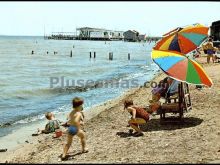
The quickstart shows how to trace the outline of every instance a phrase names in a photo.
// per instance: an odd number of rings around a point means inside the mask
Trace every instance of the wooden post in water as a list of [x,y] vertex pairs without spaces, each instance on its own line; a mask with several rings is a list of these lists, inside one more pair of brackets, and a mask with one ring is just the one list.
[[113,52],[111,52],[111,60],[113,60]]
[[71,58],[72,56],[72,51],[71,49],[70,56]]
[[128,53],[128,60],[130,60],[130,53]]
[[90,52],[90,60],[92,57],[92,52]]
[[96,58],[96,52],[94,52],[94,58]]
[[111,52],[109,52],[109,60],[111,60],[112,59]]

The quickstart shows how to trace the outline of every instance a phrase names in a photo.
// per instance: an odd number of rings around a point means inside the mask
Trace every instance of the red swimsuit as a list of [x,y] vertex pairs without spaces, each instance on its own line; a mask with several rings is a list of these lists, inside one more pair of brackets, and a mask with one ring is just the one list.
[[149,113],[147,112],[142,108],[136,107],[131,107],[135,109],[136,109],[136,118],[141,118],[145,120],[147,122],[149,119]]

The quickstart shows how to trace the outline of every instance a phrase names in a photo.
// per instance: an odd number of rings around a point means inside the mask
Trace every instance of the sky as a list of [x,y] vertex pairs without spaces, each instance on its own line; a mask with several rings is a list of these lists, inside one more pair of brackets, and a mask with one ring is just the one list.
[[84,26],[100,28],[104,28],[112,30],[119,30],[126,31],[130,29],[139,31],[142,34],[153,36],[160,36],[173,29],[180,26],[184,26],[196,23],[200,23],[207,26],[211,26],[211,22],[220,20],[219,8],[220,10],[220,2],[195,2],[150,2],[121,2],[112,1],[104,2],[95,1],[91,2],[87,1],[76,2],[72,1],[60,2],[41,2],[34,1],[26,2],[22,2],[0,2],[0,35],[16,35],[39,36],[43,36],[44,32],[48,34],[59,31],[64,32],[75,32],[76,27],[84,27]]

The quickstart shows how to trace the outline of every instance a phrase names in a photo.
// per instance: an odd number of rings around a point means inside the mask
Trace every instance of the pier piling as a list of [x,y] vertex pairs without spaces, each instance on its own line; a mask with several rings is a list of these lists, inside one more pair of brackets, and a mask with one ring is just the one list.
[[71,58],[72,56],[72,51],[71,49],[70,56]]
[[109,60],[113,60],[113,52],[109,52]]
[[111,60],[111,52],[109,52],[109,60]]
[[130,60],[130,53],[128,53],[128,60]]
[[96,58],[96,52],[94,52],[94,58]]
[[92,52],[90,52],[90,60],[92,57]]

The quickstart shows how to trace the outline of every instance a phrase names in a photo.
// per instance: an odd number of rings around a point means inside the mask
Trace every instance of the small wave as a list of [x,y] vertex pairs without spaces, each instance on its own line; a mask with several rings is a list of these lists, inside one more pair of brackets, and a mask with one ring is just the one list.
[[[25,117],[22,119],[14,122],[10,122],[4,123],[0,125],[0,129],[2,127],[6,127],[18,124],[26,124],[37,121],[45,119],[45,117],[44,112],[42,115],[42,113],[40,114],[27,117]],[[61,114],[71,109],[71,106],[69,105],[64,105],[62,106],[57,108],[56,110],[52,111],[51,111],[55,116],[59,114]]]
[[84,81],[86,82],[82,85],[78,86],[71,86],[61,87],[47,88],[33,89],[29,89],[21,90],[13,92],[14,97],[18,99],[25,99],[30,96],[39,96],[50,95],[59,94],[70,93],[81,92],[85,92],[92,89],[96,88],[100,88],[101,87],[105,84],[117,82],[120,78],[113,78],[111,79],[106,80],[88,81]]
[[27,98],[20,96],[16,96],[17,99],[25,100]]
[[142,66],[140,68],[142,69],[146,69],[150,67],[147,65]]
[[135,73],[133,74],[132,74],[128,76],[125,78],[123,79],[126,80],[132,79],[136,78],[141,77],[149,73]]
[[21,90],[17,91],[12,94],[15,98],[20,99],[25,99],[31,96],[35,97],[42,96],[40,97],[45,96],[59,94],[67,93],[82,92],[86,91],[90,88],[95,88],[92,86],[84,86],[86,87],[82,86],[83,87],[79,86],[68,86],[66,87],[65,87],[61,88],[63,87],[48,88],[32,89],[26,90],[28,89],[24,90]]
[[[101,80],[94,83],[89,84],[88,83],[86,87],[68,87],[64,88],[46,89],[42,89],[35,91],[29,91],[29,94],[32,93],[38,92],[38,94],[41,93],[59,93],[68,92],[82,91],[89,90],[95,88],[100,88],[110,84],[116,83],[120,83],[121,80],[129,80],[133,79],[137,77],[142,77],[147,74],[150,74],[143,72],[145,73],[140,73],[128,74],[124,75],[124,73],[122,77],[119,76],[119,77],[101,81]],[[41,120],[42,120],[45,118],[44,113],[43,115],[41,111],[41,114],[35,115],[37,114],[33,114],[33,116],[25,116],[21,119],[20,120],[8,123],[4,123],[0,125],[0,127],[5,127],[17,124],[25,124],[36,121]],[[64,105],[60,107],[59,107],[52,111],[55,115],[69,111],[71,109],[71,105]],[[27,91],[22,91],[25,92]],[[23,98],[22,96],[21,98]]]
[[129,73],[125,73],[117,75],[114,75],[114,74],[107,76],[110,78],[104,79],[100,79],[95,81],[91,80],[84,81],[82,84],[78,82],[76,82],[77,85],[70,86],[70,84],[64,85],[64,87],[43,88],[35,89],[29,89],[21,90],[13,92],[14,97],[15,97],[18,99],[25,99],[30,97],[31,96],[35,97],[42,96],[40,97],[51,95],[56,95],[68,93],[83,92],[97,88],[101,88],[106,85],[110,84],[119,83],[123,80],[128,80],[143,76],[150,73],[146,72],[149,70],[150,71],[148,67],[147,66],[145,72],[136,72],[131,74]]
[[17,121],[13,123],[13,125],[20,124],[25,124],[39,120],[41,120],[45,118],[45,117],[42,113],[41,115],[37,115],[37,116],[30,117]]

